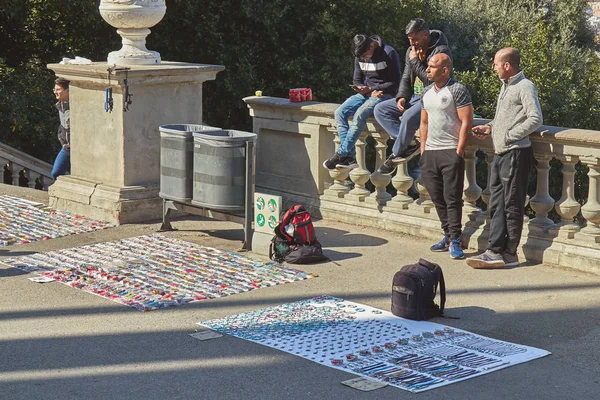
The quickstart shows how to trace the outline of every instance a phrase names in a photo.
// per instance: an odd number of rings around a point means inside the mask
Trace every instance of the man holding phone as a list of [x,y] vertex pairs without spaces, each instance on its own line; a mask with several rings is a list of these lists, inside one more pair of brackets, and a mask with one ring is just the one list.
[[491,164],[489,209],[490,213],[490,231],[487,250],[483,254],[467,259],[467,264],[474,268],[500,268],[506,266],[514,267],[520,264],[516,253],[521,238],[529,174],[533,163],[533,152],[529,135],[538,129],[542,124],[543,119],[536,86],[526,78],[520,68],[520,54],[515,48],[503,48],[495,54],[493,67],[503,83],[499,94],[495,116],[488,124],[474,127],[473,132],[475,137],[482,139],[490,134],[492,138],[495,156]]
[[[397,91],[401,73],[399,55],[393,47],[387,44],[377,35],[369,37],[360,34],[353,37],[353,50],[355,57],[353,83],[351,87],[357,93],[349,98],[335,111],[335,119],[340,142],[339,147],[334,155],[323,163],[324,167],[330,170],[338,168],[357,168],[356,153],[355,145],[366,124],[368,118],[373,115],[375,105],[385,100],[392,98]],[[348,121],[352,115],[352,123]]]

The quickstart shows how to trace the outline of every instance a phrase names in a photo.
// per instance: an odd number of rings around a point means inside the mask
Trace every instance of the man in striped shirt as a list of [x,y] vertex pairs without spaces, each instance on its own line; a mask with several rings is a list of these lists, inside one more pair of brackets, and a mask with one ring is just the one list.
[[[323,163],[324,167],[330,170],[338,168],[357,168],[355,144],[366,125],[367,120],[373,113],[374,107],[382,101],[393,98],[397,91],[401,73],[399,56],[395,49],[389,45],[384,43],[382,39],[376,35],[369,37],[357,34],[354,38],[354,46],[355,62],[352,88],[356,93],[345,101],[335,112],[335,117],[340,143],[339,147],[334,155]],[[352,115],[352,123],[348,121]]]

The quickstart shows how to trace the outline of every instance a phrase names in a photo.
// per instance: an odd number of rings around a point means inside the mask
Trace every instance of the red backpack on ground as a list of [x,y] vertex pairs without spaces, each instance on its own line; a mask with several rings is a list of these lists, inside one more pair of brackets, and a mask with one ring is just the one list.
[[303,206],[298,204],[292,207],[282,214],[280,218],[280,222],[274,229],[275,236],[273,237],[270,249],[270,258],[279,262],[285,261],[289,263],[299,264],[303,264],[321,261],[328,259],[323,254],[321,245],[316,237],[310,214]]
[[290,244],[305,245],[310,245],[316,239],[310,213],[301,205],[299,204],[292,207],[282,214],[280,218],[280,223],[274,229],[276,235]]

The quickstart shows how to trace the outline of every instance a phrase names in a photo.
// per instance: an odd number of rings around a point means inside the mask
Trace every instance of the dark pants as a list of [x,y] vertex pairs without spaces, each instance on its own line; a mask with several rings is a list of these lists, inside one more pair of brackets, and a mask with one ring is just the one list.
[[451,239],[460,238],[462,231],[462,212],[463,202],[462,198],[464,182],[465,160],[457,154],[455,149],[449,149],[445,150],[426,150],[421,157],[421,179],[429,194],[434,204],[445,235],[449,235]]
[[488,245],[488,249],[498,253],[507,252],[511,254],[515,254],[520,241],[522,232],[529,174],[533,163],[533,151],[531,147],[521,149],[515,149],[503,154],[494,156],[491,166],[490,189],[490,202],[489,206],[491,219],[490,226],[490,235]]

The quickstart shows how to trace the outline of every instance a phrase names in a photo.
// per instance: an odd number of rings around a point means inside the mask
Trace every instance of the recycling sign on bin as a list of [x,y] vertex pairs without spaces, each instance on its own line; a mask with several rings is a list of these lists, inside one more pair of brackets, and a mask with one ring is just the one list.
[[255,193],[254,198],[255,231],[273,234],[273,230],[278,223],[281,212],[281,203],[282,201],[281,196],[276,196],[260,193]]

